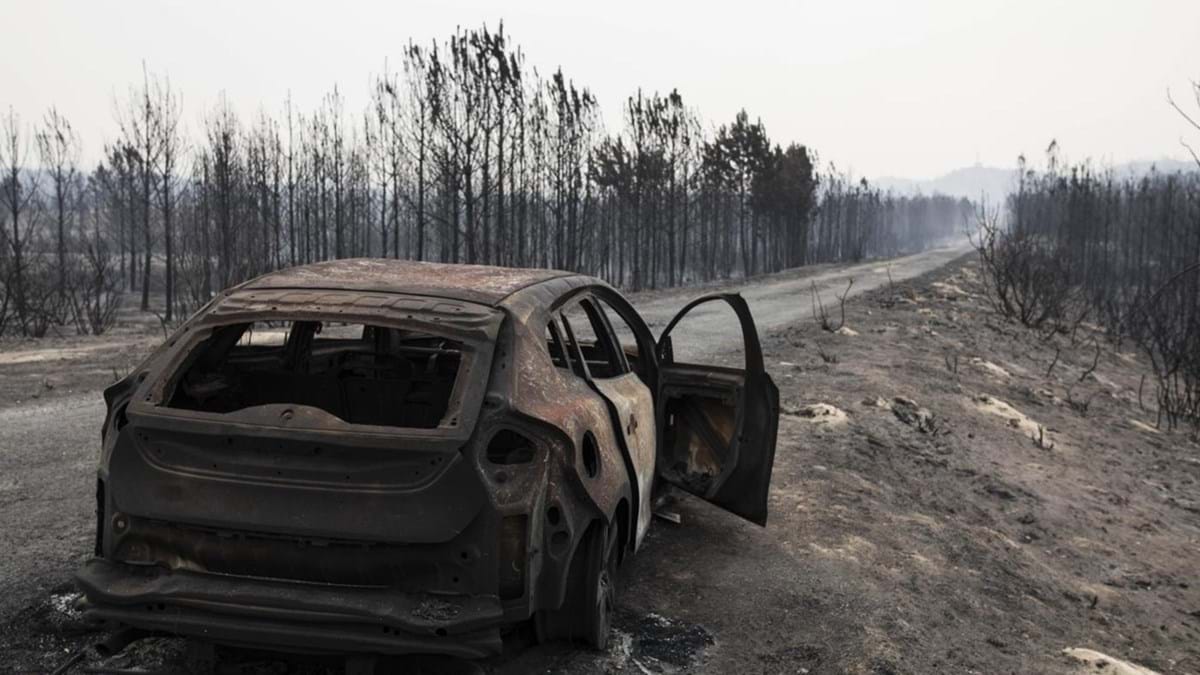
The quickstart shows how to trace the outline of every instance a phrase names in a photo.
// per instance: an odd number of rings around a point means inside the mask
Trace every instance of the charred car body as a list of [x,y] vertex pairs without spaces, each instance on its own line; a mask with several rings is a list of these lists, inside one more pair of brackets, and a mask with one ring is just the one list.
[[[740,295],[708,295],[685,306],[657,342],[632,306],[604,281],[565,272],[375,260],[350,260],[304,266],[269,274],[224,292],[194,316],[128,377],[109,388],[98,477],[95,555],[77,574],[90,616],[132,629],[182,634],[217,643],[314,652],[439,653],[475,657],[499,653],[504,628],[532,619],[541,638],[573,638],[601,647],[607,639],[615,565],[639,548],[649,525],[655,485],[672,484],[759,524],[764,524],[778,413],[778,393],[765,371],[754,324]],[[745,341],[745,367],[731,368],[674,362],[669,334],[686,311],[705,302],[728,302],[739,318]]]

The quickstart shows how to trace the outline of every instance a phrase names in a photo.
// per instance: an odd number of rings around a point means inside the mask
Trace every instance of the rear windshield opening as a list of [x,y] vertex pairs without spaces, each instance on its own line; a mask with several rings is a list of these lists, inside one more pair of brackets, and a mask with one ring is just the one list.
[[222,414],[268,404],[289,404],[315,407],[353,424],[422,428],[436,428],[447,411],[462,356],[461,344],[443,337],[398,328],[336,322],[298,321],[274,321],[236,324],[217,328],[213,335],[197,346],[185,361],[168,400],[167,407]]

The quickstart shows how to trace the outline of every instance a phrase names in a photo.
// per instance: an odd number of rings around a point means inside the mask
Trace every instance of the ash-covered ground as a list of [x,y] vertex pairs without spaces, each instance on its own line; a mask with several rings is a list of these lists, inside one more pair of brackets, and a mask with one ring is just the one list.
[[[1137,673],[1139,667],[1163,673],[1200,673],[1200,447],[1182,434],[1156,429],[1149,370],[1139,355],[1116,350],[1092,330],[1048,339],[1003,321],[986,306],[973,257],[906,281],[882,282],[846,303],[845,324],[839,332],[824,331],[810,316],[810,295],[790,277],[795,307],[781,320],[777,313],[790,296],[778,293],[763,337],[765,354],[784,399],[767,529],[760,529],[687,496],[672,505],[683,523],[656,520],[644,549],[621,570],[621,610],[611,648],[604,654],[515,643],[509,655],[480,665],[427,659],[384,664],[414,672],[498,672],[1029,673],[1052,672]],[[33,360],[30,346],[0,352],[5,401],[0,409],[0,541],[8,552],[0,563],[0,672],[47,672],[98,636],[76,616],[68,574],[90,551],[98,396],[103,371],[132,359],[155,340],[153,325],[79,358]],[[79,668],[103,666],[173,672],[192,668],[196,652],[185,640],[156,638],[103,662],[90,656]],[[326,672],[337,664],[282,660],[272,655],[221,655],[218,673]],[[729,350],[718,357],[736,364],[741,353]],[[846,282],[828,278],[828,287],[840,291]]]

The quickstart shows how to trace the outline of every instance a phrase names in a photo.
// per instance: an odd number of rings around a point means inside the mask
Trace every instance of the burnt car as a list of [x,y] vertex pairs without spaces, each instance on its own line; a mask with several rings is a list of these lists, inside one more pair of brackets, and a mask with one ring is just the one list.
[[[299,652],[436,653],[478,658],[499,653],[506,630],[531,621],[540,639],[572,639],[601,648],[608,638],[617,566],[643,544],[658,489],[674,486],[764,526],[778,419],[778,391],[765,370],[755,326],[745,301],[738,294],[710,294],[687,303],[657,339],[620,292],[598,279],[568,272],[361,259],[305,265],[261,276],[222,293],[187,321],[133,372],[104,392],[107,408],[98,473],[95,553],[76,575],[88,616],[134,632],[183,634],[211,643]],[[742,368],[675,362],[670,336],[678,321],[696,306],[711,302],[729,303],[742,329],[745,362]]]

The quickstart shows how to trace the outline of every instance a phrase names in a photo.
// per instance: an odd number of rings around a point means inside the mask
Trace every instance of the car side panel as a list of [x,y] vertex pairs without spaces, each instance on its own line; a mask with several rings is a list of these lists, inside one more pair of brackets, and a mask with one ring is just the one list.
[[[572,441],[572,450],[564,460],[574,471],[568,472],[578,478],[578,485],[604,518],[611,517],[620,499],[629,493],[625,464],[604,399],[581,379],[554,367],[547,354],[541,333],[535,333],[532,325],[518,328],[513,347],[514,390],[508,398],[516,411],[560,429]],[[601,455],[601,470],[596,477],[588,477],[582,465],[581,448],[587,431],[595,436]]]
[[635,551],[643,540],[652,516],[651,501],[651,490],[655,476],[656,450],[656,427],[653,394],[635,373],[628,373],[619,377],[595,380],[594,384],[615,407],[622,427],[617,433],[623,433],[632,456],[639,504],[634,541]]

